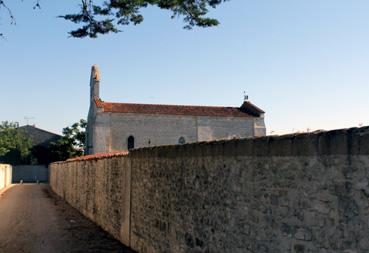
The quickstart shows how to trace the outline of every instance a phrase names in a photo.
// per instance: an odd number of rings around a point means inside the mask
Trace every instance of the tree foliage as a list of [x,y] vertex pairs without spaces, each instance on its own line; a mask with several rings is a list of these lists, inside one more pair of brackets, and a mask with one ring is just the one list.
[[[171,18],[182,17],[185,23],[184,28],[189,29],[193,27],[209,27],[218,25],[219,21],[213,18],[207,17],[210,8],[215,8],[219,5],[228,0],[107,0],[103,1],[93,0],[80,0],[80,7],[78,12],[59,16],[64,19],[80,25],[80,27],[68,33],[73,37],[78,38],[90,37],[95,39],[99,34],[116,33],[120,31],[119,26],[126,25],[132,24],[136,25],[141,23],[144,19],[141,10],[149,6],[154,6],[162,9],[171,11]],[[0,10],[2,6],[7,11],[12,22],[15,22],[14,17],[5,2],[7,0],[0,0]],[[40,4],[37,0],[34,8],[40,8]]]
[[13,165],[26,164],[42,164],[46,165],[52,162],[67,160],[67,159],[83,155],[85,148],[85,139],[87,123],[83,118],[79,122],[75,123],[71,126],[64,128],[62,132],[62,137],[55,142],[52,142],[47,145],[33,145],[31,139],[27,133],[20,128],[18,122],[10,122],[6,121],[1,123],[0,128],[0,163],[9,163]]
[[71,158],[83,155],[84,154],[87,122],[82,118],[80,121],[73,124],[72,126],[64,128],[62,132],[62,137],[56,142],[51,144],[51,150],[54,161],[62,161]]
[[18,129],[19,125],[17,122],[11,122],[5,121],[0,124],[0,162],[15,164],[24,163],[29,163],[31,158],[30,156],[31,154],[32,142],[26,133]]

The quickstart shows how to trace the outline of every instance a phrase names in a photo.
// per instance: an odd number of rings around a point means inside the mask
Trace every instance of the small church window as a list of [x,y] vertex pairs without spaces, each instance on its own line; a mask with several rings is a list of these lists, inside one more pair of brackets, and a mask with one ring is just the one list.
[[182,145],[186,143],[185,138],[184,137],[180,137],[178,141],[178,143]]
[[133,149],[134,149],[134,137],[133,136],[129,136],[127,142],[127,146],[128,150]]

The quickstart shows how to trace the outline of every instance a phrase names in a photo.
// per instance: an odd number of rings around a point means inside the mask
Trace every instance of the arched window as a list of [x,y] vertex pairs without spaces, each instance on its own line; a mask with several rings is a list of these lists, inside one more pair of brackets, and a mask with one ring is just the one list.
[[129,136],[127,140],[127,146],[128,150],[133,149],[134,149],[134,137],[133,136]]
[[184,137],[180,137],[178,141],[178,144],[182,144],[181,145],[186,143],[186,142]]

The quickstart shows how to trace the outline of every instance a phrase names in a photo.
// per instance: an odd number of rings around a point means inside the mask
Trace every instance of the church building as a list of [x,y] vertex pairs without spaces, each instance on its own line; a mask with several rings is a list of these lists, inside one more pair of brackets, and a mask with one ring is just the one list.
[[88,115],[87,136],[87,154],[105,153],[129,150],[135,148],[164,145],[175,145],[195,142],[239,138],[265,136],[266,132],[264,120],[264,111],[259,108],[247,100],[239,107],[198,106],[150,104],[120,103],[105,102],[99,97],[100,75],[98,68],[95,64],[91,70],[90,89],[90,106]]

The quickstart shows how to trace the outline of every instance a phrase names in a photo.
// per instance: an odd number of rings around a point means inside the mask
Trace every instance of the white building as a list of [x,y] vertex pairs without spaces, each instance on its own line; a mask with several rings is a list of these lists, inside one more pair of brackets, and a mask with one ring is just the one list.
[[248,101],[244,101],[240,107],[193,106],[181,105],[142,104],[105,102],[99,97],[100,74],[97,66],[93,66],[91,72],[90,91],[90,105],[88,117],[87,136],[87,154],[104,153],[118,151],[122,151],[134,148],[151,146],[180,144],[203,141],[250,137],[265,136],[266,132],[264,120],[264,111],[259,108]]

